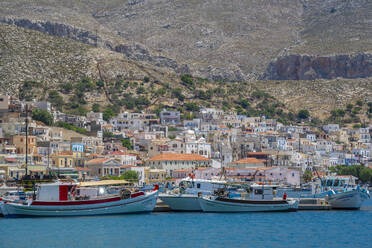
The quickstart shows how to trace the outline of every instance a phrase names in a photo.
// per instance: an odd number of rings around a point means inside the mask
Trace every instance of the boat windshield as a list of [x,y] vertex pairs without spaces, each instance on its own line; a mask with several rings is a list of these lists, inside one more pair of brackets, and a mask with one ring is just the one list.
[[340,186],[339,185],[340,180],[339,179],[335,179],[334,182],[333,186],[336,187]]
[[194,182],[190,183],[192,182],[187,181],[187,187],[189,188],[193,188]]
[[333,180],[327,180],[326,185],[327,186],[331,187],[333,183]]

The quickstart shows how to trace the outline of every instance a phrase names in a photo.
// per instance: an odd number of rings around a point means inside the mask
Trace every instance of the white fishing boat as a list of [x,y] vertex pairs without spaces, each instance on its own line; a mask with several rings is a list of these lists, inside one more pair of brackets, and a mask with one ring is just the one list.
[[16,186],[9,186],[5,184],[7,183],[3,183],[0,187],[0,195],[4,195],[6,193],[10,191],[22,191],[22,188],[20,188]]
[[2,202],[0,206],[2,213],[5,217],[20,216],[76,216],[97,215],[152,212],[155,206],[158,193],[157,189],[150,192],[132,192],[127,189],[114,190],[110,192],[107,186],[120,184],[123,182],[110,180],[108,181],[86,182],[82,183],[70,182],[63,182],[59,181],[55,183],[45,184],[39,185],[33,199],[28,199],[22,203]]
[[365,200],[367,200],[370,196],[369,192],[365,189],[361,189],[360,187],[355,187],[357,188],[349,189],[345,188],[345,190],[341,192],[336,192],[332,190],[328,192],[328,197],[327,195],[326,199],[330,204],[333,209],[360,209],[360,208]]
[[368,189],[361,188],[360,186],[356,184],[356,177],[350,176],[329,176],[317,179],[312,185],[312,195],[302,195],[301,198],[325,198],[329,203],[333,209],[360,209],[364,201],[370,197]]
[[219,189],[224,187],[227,181],[218,180],[214,180],[196,179],[188,177],[181,181],[178,188],[174,190],[167,193],[163,193],[159,194],[159,198],[166,204],[174,211],[202,211],[199,203],[198,196],[204,195],[208,195],[213,194],[214,190]]
[[241,197],[231,197],[223,192],[218,192],[214,195],[206,196],[199,198],[199,203],[201,207],[204,212],[251,212],[294,211],[298,210],[298,205],[299,201],[296,199],[287,199],[285,195],[283,198],[274,198],[273,189],[272,185],[251,185],[248,189],[247,195],[241,194]]

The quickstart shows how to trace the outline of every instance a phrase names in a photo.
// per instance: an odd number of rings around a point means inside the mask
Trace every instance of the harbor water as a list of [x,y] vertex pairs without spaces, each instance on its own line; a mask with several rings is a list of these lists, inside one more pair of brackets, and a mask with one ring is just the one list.
[[161,213],[83,217],[53,218],[0,218],[0,247],[22,248],[39,247],[85,247],[90,248],[101,247],[371,247],[372,241],[372,201],[370,198],[363,206],[361,211],[303,211],[283,213],[255,213],[233,214],[198,213]]

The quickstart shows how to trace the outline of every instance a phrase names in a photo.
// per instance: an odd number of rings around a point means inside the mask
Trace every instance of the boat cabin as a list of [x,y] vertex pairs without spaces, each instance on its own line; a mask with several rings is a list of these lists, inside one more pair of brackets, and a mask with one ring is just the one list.
[[180,191],[181,193],[192,194],[198,194],[200,193],[205,194],[209,194],[213,193],[216,189],[224,188],[227,181],[211,180],[197,179],[193,179],[188,177],[188,178],[182,180],[179,185]]
[[248,190],[248,198],[252,200],[273,200],[274,196],[273,189],[273,187],[269,185],[262,185],[254,184],[253,186],[252,184]]
[[328,177],[324,177],[315,181],[312,186],[312,194],[319,194],[327,191],[333,189],[331,190],[338,191],[343,191],[345,188],[354,187],[356,186],[356,180],[357,178],[353,176],[330,176]]
[[3,197],[5,200],[14,201],[22,201],[26,200],[27,196],[27,194],[25,192],[21,191],[10,191],[6,192],[3,196]]
[[69,194],[71,194],[72,188],[77,186],[77,182],[57,182],[55,183],[45,184],[41,184],[37,186],[36,200],[41,201],[65,201],[69,200]]
[[98,181],[84,182],[78,183],[74,181],[59,181],[55,183],[43,184],[38,185],[36,197],[36,201],[59,201],[80,200],[84,200],[103,197],[104,196],[118,194],[121,189],[112,185],[122,185],[129,184],[129,182],[122,180],[104,180],[102,181]]

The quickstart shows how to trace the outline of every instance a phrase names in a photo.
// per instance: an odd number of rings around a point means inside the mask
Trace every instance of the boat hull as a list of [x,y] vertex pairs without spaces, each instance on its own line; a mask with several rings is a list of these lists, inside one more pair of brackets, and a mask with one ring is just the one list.
[[94,204],[68,205],[25,205],[14,203],[4,203],[0,205],[1,212],[5,217],[40,216],[82,216],[97,215],[120,214],[148,212],[152,212],[155,207],[158,194],[157,190],[156,192],[146,193],[145,195],[133,198],[125,199]]
[[352,191],[343,192],[328,196],[327,199],[333,209],[360,209],[364,201],[368,198],[368,194],[365,192],[360,191],[356,190],[352,190]]
[[201,207],[204,212],[264,212],[287,211],[296,211],[298,208],[298,200],[293,200],[281,201],[282,203],[272,201],[272,203],[259,203],[259,201],[251,201],[251,203],[247,203],[248,201],[245,203],[242,203],[230,201],[222,201],[214,199],[207,197],[202,197],[204,198],[199,198],[199,202]]
[[202,211],[201,207],[200,206],[198,198],[196,195],[188,194],[171,195],[165,194],[160,194],[159,197],[162,201],[166,204],[174,211]]

